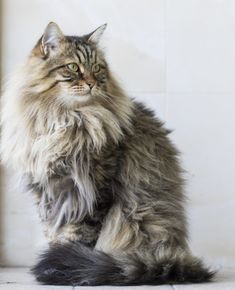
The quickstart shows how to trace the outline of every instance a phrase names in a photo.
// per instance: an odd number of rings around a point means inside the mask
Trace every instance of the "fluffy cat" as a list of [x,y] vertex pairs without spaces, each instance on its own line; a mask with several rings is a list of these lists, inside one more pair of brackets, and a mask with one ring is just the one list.
[[191,254],[187,241],[187,226],[185,216],[182,171],[178,158],[178,152],[168,137],[169,132],[150,110],[143,105],[129,98],[121,88],[113,76],[98,43],[106,25],[100,27],[90,34],[81,37],[73,36],[65,36],[56,23],[49,23],[43,35],[33,49],[26,63],[11,81],[3,97],[2,136],[2,151],[3,161],[21,173],[29,189],[35,194],[41,219],[45,226],[45,231],[50,241],[50,248],[41,256],[41,260],[32,270],[38,281],[46,284],[93,285],[126,285],[201,282],[210,281],[214,273],[206,268],[200,260]]

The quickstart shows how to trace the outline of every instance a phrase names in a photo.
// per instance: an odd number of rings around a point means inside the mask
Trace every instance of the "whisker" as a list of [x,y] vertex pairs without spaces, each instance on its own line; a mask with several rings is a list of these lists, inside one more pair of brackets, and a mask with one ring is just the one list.
[[110,102],[108,103],[113,104],[113,102],[112,102],[110,97],[107,95],[100,91],[99,93],[98,91],[98,96],[100,97],[107,102]]

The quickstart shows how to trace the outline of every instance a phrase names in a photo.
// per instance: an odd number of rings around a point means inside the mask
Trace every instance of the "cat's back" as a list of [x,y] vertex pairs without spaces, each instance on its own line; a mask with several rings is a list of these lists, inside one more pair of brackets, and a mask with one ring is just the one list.
[[155,110],[150,109],[140,102],[134,101],[133,125],[134,135],[137,137],[148,138],[149,140],[156,141],[157,138],[163,138],[167,136],[171,131],[165,128],[164,124],[156,115],[154,111]]
[[133,161],[133,169],[137,163],[139,167],[144,168],[148,175],[152,168],[160,167],[164,167],[164,172],[167,168],[168,174],[173,168],[175,173],[176,172],[180,171],[179,166],[178,160],[179,152],[174,144],[171,140],[169,134],[172,132],[166,128],[164,123],[156,116],[154,111],[148,108],[143,104],[139,102],[134,101],[133,128],[132,134],[127,137],[124,142],[125,144],[125,159]]

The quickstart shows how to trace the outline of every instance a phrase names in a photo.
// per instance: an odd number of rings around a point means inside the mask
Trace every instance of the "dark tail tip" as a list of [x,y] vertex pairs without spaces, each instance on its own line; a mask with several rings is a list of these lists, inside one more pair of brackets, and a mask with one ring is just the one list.
[[76,262],[77,255],[78,255],[77,251],[80,251],[81,245],[77,244],[76,247],[76,252],[73,244],[65,245],[58,245],[60,244],[52,246],[39,257],[39,261],[31,270],[32,274],[35,276],[36,280],[42,284],[55,285],[73,285],[73,281],[71,276],[73,272],[77,268],[78,260]]
[[[69,272],[69,277],[67,273],[69,268],[65,268],[61,261],[55,256],[54,260],[48,253],[44,253],[40,258],[42,259],[32,268],[31,269],[31,273],[35,276],[36,280],[42,284],[53,285],[71,285],[73,281],[70,281],[70,270]],[[72,272],[72,268],[70,269]]]
[[172,266],[168,275],[169,280],[175,283],[199,283],[208,282],[212,281],[216,273],[216,271],[212,270],[204,265],[202,261],[195,257],[191,257],[191,256],[181,261],[180,260],[176,260],[176,262],[172,264]]
[[43,284],[54,285],[68,285],[77,286],[92,285],[117,284],[118,282],[123,280],[122,269],[119,267],[114,259],[104,253],[96,251],[78,242],[61,245],[54,245],[40,257],[40,260],[31,270],[37,281]]

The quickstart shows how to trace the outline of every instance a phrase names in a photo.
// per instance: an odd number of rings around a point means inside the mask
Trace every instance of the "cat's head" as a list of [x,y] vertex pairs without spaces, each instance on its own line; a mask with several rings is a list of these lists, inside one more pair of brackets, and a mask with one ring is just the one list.
[[32,71],[33,79],[32,89],[40,95],[46,95],[47,97],[56,98],[61,104],[68,105],[87,102],[93,98],[104,95],[107,88],[107,84],[109,77],[109,70],[102,51],[98,48],[98,43],[106,27],[106,23],[94,31],[81,37],[73,36],[65,36],[57,24],[51,22],[47,26],[43,35],[33,49],[29,59],[29,64]]

